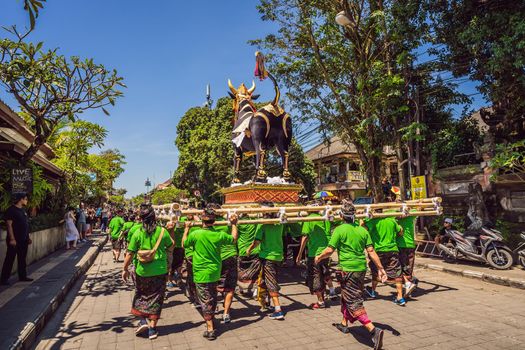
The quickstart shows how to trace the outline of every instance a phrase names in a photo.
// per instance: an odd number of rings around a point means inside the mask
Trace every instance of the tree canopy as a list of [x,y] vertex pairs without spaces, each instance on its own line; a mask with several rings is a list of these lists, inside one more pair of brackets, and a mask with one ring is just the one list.
[[48,141],[58,125],[66,120],[72,122],[76,121],[81,113],[91,109],[102,109],[104,113],[109,114],[105,107],[115,104],[116,99],[123,95],[119,88],[124,87],[123,78],[119,76],[115,70],[108,69],[90,59],[83,59],[74,56],[69,59],[59,54],[57,49],[44,50],[42,41],[36,44],[25,42],[26,34],[20,34],[14,26],[9,30],[15,39],[4,38],[0,40],[0,83],[16,100],[22,109],[22,113],[35,135],[34,140],[21,159],[21,163],[27,163],[36,153],[42,145]]

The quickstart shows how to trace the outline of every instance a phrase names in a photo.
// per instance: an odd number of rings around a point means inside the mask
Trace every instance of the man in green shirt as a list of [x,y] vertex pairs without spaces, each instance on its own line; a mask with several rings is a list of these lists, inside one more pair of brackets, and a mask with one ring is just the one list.
[[122,227],[120,235],[120,238],[123,242],[123,249],[126,250],[127,245],[130,241],[126,238],[129,234],[130,229],[135,225],[135,217],[133,214],[129,214],[131,215],[125,216],[123,218],[125,222]]
[[[185,287],[188,298],[193,307],[198,308],[202,307],[198,301],[197,295],[196,288],[193,276],[193,266],[192,262],[193,256],[193,247],[187,246],[182,249],[184,249],[186,268],[186,274],[187,272]],[[193,226],[189,228],[188,233],[183,234],[182,242],[184,242],[187,237],[191,235],[194,231],[199,229],[199,227]],[[192,214],[187,214],[187,221],[198,221],[199,217]]]
[[184,216],[179,218],[178,222],[174,226],[173,230],[169,233],[173,235],[174,245],[172,253],[171,251],[169,270],[168,275],[169,281],[167,285],[168,287],[172,288],[178,285],[182,287],[181,271],[184,261],[185,256],[184,252],[184,248],[182,246],[182,239],[184,231],[184,222],[187,221],[187,217]]
[[416,243],[415,242],[415,226],[417,217],[413,216],[408,216],[404,217],[398,218],[398,222],[403,229],[403,235],[397,237],[397,245],[399,249],[399,258],[402,271],[402,275],[404,283],[405,292],[404,296],[410,296],[413,291],[417,288],[417,279],[413,275],[413,270],[415,258]]
[[118,262],[119,261],[121,249],[123,248],[123,239],[121,239],[121,231],[123,227],[125,222],[122,216],[122,210],[119,209],[117,212],[117,215],[112,218],[109,224],[110,236],[112,245],[114,262]]
[[[237,242],[230,244],[226,244],[221,247],[221,259],[222,263],[221,270],[221,276],[217,287],[218,291],[222,293],[224,297],[223,323],[228,323],[231,321],[230,310],[238,278],[237,261],[237,247],[236,245]],[[227,226],[216,226],[215,229],[231,236],[231,228]],[[217,216],[217,220],[222,220],[223,216]],[[220,209],[219,205],[216,209]]]
[[[406,302],[403,296],[403,288],[401,271],[401,267],[399,259],[399,251],[397,245],[397,237],[403,235],[403,229],[393,217],[386,217],[367,220],[365,225],[369,232],[376,252],[380,260],[386,271],[389,283],[395,283],[397,296],[394,300],[395,305],[405,306]],[[376,265],[370,263],[370,268],[372,275],[372,289],[366,289],[368,295],[372,298],[376,298],[377,294],[376,289],[379,281]]]
[[207,340],[215,340],[216,336],[213,321],[217,303],[217,290],[218,282],[221,276],[221,268],[222,264],[221,255],[221,250],[223,246],[236,243],[238,235],[236,224],[237,220],[236,215],[230,215],[230,221],[232,224],[232,231],[231,235],[216,229],[213,226],[216,220],[216,216],[215,205],[209,204],[203,212],[202,216],[203,228],[193,231],[191,235],[188,235],[192,222],[186,222],[185,230],[183,240],[183,247],[191,247],[194,249],[193,254],[193,276],[197,292],[197,296],[201,305],[203,316],[206,322],[207,328],[203,335]]
[[[302,230],[303,235],[297,259],[297,264],[302,256],[306,246],[308,247],[307,258],[307,284],[312,295],[315,294],[317,297],[317,302],[310,305],[311,309],[325,308],[325,295],[326,285],[330,277],[330,273],[328,264],[328,260],[324,260],[317,264],[314,263],[315,256],[319,254],[327,247],[330,234],[330,222],[321,220],[319,221],[307,221],[303,223]],[[311,213],[309,217],[322,217],[317,213]]]
[[318,264],[323,260],[328,258],[337,250],[339,254],[339,268],[338,277],[341,287],[341,309],[343,316],[342,322],[332,324],[343,333],[350,333],[348,322],[353,323],[358,320],[370,333],[375,350],[381,349],[384,331],[372,323],[368,318],[364,305],[363,295],[364,289],[364,280],[367,268],[365,250],[378,271],[378,275],[384,282],[386,278],[386,273],[378,256],[375,252],[371,238],[367,230],[355,223],[355,208],[352,203],[344,201],[341,210],[341,216],[345,223],[335,228],[327,247],[315,257],[314,263]]
[[[160,317],[165,296],[166,282],[166,276],[168,271],[167,262],[167,250],[173,245],[173,241],[165,229],[157,225],[153,207],[148,202],[141,205],[140,213],[143,225],[137,229],[134,233],[128,246],[128,253],[125,258],[122,274],[122,278],[126,282],[130,275],[129,268],[134,256],[137,256],[135,270],[136,277],[135,288],[135,292],[132,303],[131,313],[141,319],[134,334],[139,335],[148,330],[148,339],[154,339],[158,337],[157,324]],[[152,260],[142,260],[138,253],[142,251],[150,251],[152,254]]]
[[[133,236],[138,230],[138,229],[142,227],[141,217],[138,214],[135,218],[135,220],[134,224],[130,229],[128,233],[126,238],[128,247]],[[136,279],[135,268],[137,265],[137,259],[136,255],[133,255],[132,261],[129,268],[130,274],[131,279],[134,285],[136,285]]]
[[[252,293],[252,289],[256,289],[255,285],[259,274],[252,273],[254,264],[258,264],[258,259],[259,247],[252,250],[250,255],[247,254],[247,250],[255,240],[257,225],[251,224],[244,224],[242,225],[238,225],[238,239],[237,243],[238,253],[238,284],[241,290],[241,293],[250,294]],[[240,220],[248,220],[251,218],[246,214],[241,214]]]
[[[259,258],[258,263],[252,266],[253,271],[257,275],[261,276],[258,283],[259,292],[267,290],[274,304],[274,312],[268,316],[272,319],[280,320],[284,319],[284,313],[281,308],[279,300],[279,292],[280,288],[278,283],[277,268],[283,261],[283,240],[284,226],[281,224],[261,224],[257,226],[255,239],[246,252],[249,255],[256,247],[260,245]],[[262,207],[273,207],[273,203],[265,203]],[[275,217],[275,214],[265,214],[265,217],[270,218]],[[266,301],[259,298],[260,303],[263,308]]]

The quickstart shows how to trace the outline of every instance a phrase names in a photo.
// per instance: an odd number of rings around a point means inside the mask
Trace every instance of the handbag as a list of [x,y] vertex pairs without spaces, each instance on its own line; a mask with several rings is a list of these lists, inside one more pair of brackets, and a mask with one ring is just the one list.
[[137,258],[139,262],[144,263],[149,263],[153,261],[155,256],[156,251],[157,251],[164,234],[165,229],[163,228],[162,228],[158,239],[157,240],[153,249],[145,250],[138,250],[137,254]]

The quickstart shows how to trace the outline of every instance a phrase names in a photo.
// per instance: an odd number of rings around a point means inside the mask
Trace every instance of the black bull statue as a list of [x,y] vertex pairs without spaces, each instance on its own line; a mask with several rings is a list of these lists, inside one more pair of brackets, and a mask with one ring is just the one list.
[[240,166],[243,155],[256,154],[256,168],[255,181],[266,182],[267,174],[265,167],[265,161],[268,153],[274,146],[282,160],[283,171],[282,175],[285,180],[289,180],[291,175],[288,169],[289,149],[292,137],[292,125],[290,116],[278,105],[280,93],[275,80],[270,74],[270,78],[274,84],[276,95],[272,102],[257,110],[252,102],[260,96],[253,94],[255,87],[255,82],[249,90],[243,83],[238,89],[234,88],[230,80],[228,79],[229,93],[233,100],[234,118],[234,125],[232,133],[232,141],[235,149],[234,164],[234,177],[233,182],[238,183]]

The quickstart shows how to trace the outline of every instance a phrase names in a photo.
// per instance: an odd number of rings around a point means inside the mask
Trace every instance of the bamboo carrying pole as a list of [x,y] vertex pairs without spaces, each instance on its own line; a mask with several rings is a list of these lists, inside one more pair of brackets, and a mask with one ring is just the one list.
[[[278,213],[279,218],[258,218],[250,220],[238,220],[238,225],[249,224],[276,224],[295,223],[313,221],[333,221],[339,214],[341,205],[334,206],[301,206],[250,208],[237,207],[226,209],[219,209],[215,211],[220,215],[223,214],[229,215],[242,213],[251,216],[257,214]],[[442,214],[441,202],[441,198],[437,197],[421,200],[411,201],[407,201],[403,203],[382,203],[366,205],[356,205],[356,219],[367,218],[403,217],[408,216],[437,216]],[[176,203],[154,206],[157,213],[157,218],[163,221],[171,221],[178,224],[179,220],[182,215],[196,214],[201,214],[202,210],[180,210],[180,205]],[[215,221],[214,226],[223,226],[230,225],[230,220]],[[303,213],[315,212],[323,214],[321,217],[301,216]],[[202,225],[202,221],[193,221],[193,226],[197,226]],[[374,212],[379,209],[390,209],[386,212]],[[165,212],[168,208],[169,213]]]
[[[316,212],[327,210],[336,210],[341,208],[341,205],[328,205],[326,206],[298,206],[264,207],[233,207],[226,209],[218,209],[215,211],[219,214],[228,214],[233,212],[238,213],[279,213],[284,209],[286,213],[306,211],[307,212]],[[410,209],[431,208],[435,208],[440,206],[442,199],[439,197],[435,197],[418,200],[412,200],[401,203],[395,202],[381,203],[366,205],[355,205],[356,210],[369,210],[399,208],[405,206],[409,207]],[[159,205],[154,205],[153,208],[158,211],[164,211],[168,210],[176,213],[180,215],[197,215],[202,213],[202,210],[196,209],[181,209],[180,203],[169,203],[171,204]]]
[[[281,224],[294,223],[318,221],[333,221],[333,218],[317,217],[295,217],[282,220],[279,218],[264,218],[252,220],[238,220],[237,225],[245,225],[268,224]],[[432,211],[420,211],[410,212],[408,216],[436,216],[441,215],[441,211],[430,210]],[[373,218],[398,217],[403,216],[403,214],[399,212],[392,212],[388,213],[378,213],[373,216]],[[214,222],[213,226],[226,226],[231,225],[230,221],[224,220]],[[162,215],[157,218],[164,221],[172,221],[172,217],[166,215]],[[202,226],[202,221],[192,221],[192,226]],[[360,219],[367,218],[366,214],[357,214],[355,218]]]

